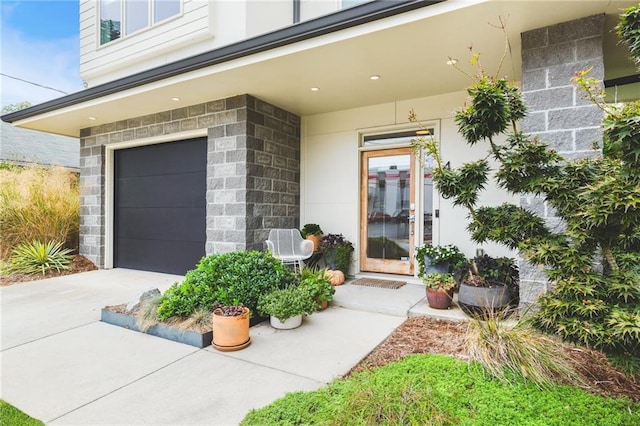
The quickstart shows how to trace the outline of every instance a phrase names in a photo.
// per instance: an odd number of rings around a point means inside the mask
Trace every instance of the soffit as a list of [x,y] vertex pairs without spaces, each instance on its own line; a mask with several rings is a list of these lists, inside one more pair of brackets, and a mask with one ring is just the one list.
[[[481,54],[481,61],[489,72],[494,73],[504,50],[504,38],[501,31],[491,27],[498,23],[500,17],[506,17],[509,49],[499,75],[520,80],[520,34],[526,31],[600,13],[617,14],[621,8],[635,4],[631,2],[563,1],[449,1],[372,23],[191,72],[16,122],[18,126],[77,137],[79,129],[246,93],[303,116],[460,91],[470,82],[469,78],[446,64],[448,57],[457,58],[459,66],[470,72],[468,45]],[[629,66],[621,48],[620,52],[607,58],[620,67]],[[373,74],[381,75],[381,80],[372,81],[368,78]],[[319,87],[319,91],[311,93],[310,87]],[[171,97],[180,97],[180,103],[172,101]],[[616,20],[607,19],[609,25]]]

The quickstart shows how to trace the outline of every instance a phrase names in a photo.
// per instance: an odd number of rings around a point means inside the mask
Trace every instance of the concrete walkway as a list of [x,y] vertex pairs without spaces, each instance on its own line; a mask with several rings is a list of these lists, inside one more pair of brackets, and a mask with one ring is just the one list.
[[[415,309],[422,309],[419,302],[424,296],[424,287],[407,284],[402,292],[390,294],[388,290],[345,285],[337,288],[335,303],[328,309],[306,318],[302,327],[289,331],[275,331],[266,322],[251,329],[252,345],[241,351],[222,354],[211,348],[200,349],[99,322],[100,309],[106,305],[125,303],[145,289],[157,287],[163,290],[183,277],[146,272],[115,269],[97,271],[10,286],[0,289],[1,307],[0,397],[31,415],[49,424],[112,425],[153,424],[190,424],[229,425],[238,424],[249,410],[266,405],[288,392],[315,389],[345,373],[390,334]],[[374,312],[364,311],[368,302]]]

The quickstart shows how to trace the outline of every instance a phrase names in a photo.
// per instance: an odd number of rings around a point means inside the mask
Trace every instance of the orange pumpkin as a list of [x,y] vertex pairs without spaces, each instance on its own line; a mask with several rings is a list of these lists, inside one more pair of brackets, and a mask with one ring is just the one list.
[[335,286],[343,284],[345,281],[345,277],[343,272],[339,270],[327,270],[327,274],[332,285]]

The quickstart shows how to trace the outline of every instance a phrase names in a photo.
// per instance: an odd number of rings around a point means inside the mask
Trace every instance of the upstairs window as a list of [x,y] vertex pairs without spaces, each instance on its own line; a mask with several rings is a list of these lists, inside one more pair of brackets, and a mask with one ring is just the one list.
[[111,41],[116,40],[158,23],[179,14],[181,10],[181,0],[100,0],[100,44],[103,45]]

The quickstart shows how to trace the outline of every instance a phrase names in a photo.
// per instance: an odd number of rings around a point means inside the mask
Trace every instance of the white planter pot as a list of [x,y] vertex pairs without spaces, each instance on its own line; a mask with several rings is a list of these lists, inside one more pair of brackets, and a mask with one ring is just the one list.
[[286,321],[282,322],[277,318],[273,316],[270,317],[270,323],[273,328],[286,330],[287,329],[293,329],[299,327],[302,323],[302,315],[297,315],[286,320]]

